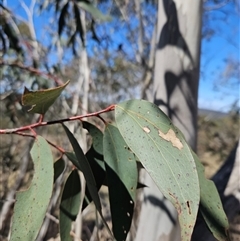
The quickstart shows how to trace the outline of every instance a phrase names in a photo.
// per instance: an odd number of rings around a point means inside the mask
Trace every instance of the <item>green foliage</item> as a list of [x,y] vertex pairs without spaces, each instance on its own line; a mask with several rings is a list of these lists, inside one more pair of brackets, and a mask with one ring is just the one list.
[[101,205],[97,190],[96,183],[95,179],[92,172],[91,167],[82,150],[77,141],[73,135],[65,125],[63,123],[63,127],[70,141],[74,151],[76,155],[77,160],[79,164],[77,167],[82,171],[86,180],[87,186],[88,188],[95,205],[98,211],[101,212]]
[[[204,171],[204,169],[198,158],[196,154],[192,152],[196,165],[198,173],[199,180],[200,186],[200,211],[207,225],[213,234],[216,239],[221,241],[225,241],[227,236],[228,236],[227,232],[228,228],[228,221],[225,213],[222,206],[221,201],[216,188],[213,182],[205,178]],[[226,239],[229,240],[231,239]]]
[[30,241],[35,240],[40,229],[47,210],[48,204],[50,200],[52,194],[53,184],[53,159],[51,151],[49,146],[45,139],[41,136],[37,136],[34,143],[31,153],[32,158],[34,165],[35,173],[31,185],[28,190],[17,193],[15,206],[14,211],[12,227],[11,232],[11,240],[21,240]]
[[[170,119],[156,106],[149,102],[141,100],[130,100],[107,108],[103,111],[86,115],[93,116],[98,116],[102,113],[110,111],[114,109],[116,124],[105,123],[105,129],[103,134],[95,125],[83,121],[83,126],[92,137],[92,144],[85,155],[76,138],[63,123],[71,119],[56,120],[50,124],[61,123],[64,130],[72,146],[73,152],[61,151],[75,166],[68,177],[63,190],[60,207],[60,235],[62,240],[70,240],[71,223],[75,220],[78,213],[81,201],[80,197],[81,187],[78,171],[82,172],[86,181],[86,190],[83,202],[83,210],[92,200],[103,222],[112,236],[111,232],[103,215],[98,191],[103,184],[107,184],[109,191],[109,198],[112,221],[112,228],[114,239],[121,241],[125,240],[131,226],[138,183],[137,161],[141,163],[155,182],[157,186],[167,199],[171,201],[178,213],[181,230],[181,237],[183,241],[190,241],[198,212],[200,211],[213,235],[219,240],[228,240],[228,222],[215,186],[212,182],[205,178],[203,168],[196,155],[187,144],[183,135],[172,123]],[[35,167],[35,172],[32,184],[28,190],[17,195],[17,200],[13,219],[12,240],[18,237],[22,240],[34,240],[42,223],[52,191],[53,183],[60,175],[65,167],[62,157],[55,162],[53,171],[53,162],[50,149],[47,143],[43,138],[38,136],[31,152]],[[42,91],[31,92],[31,104],[37,106],[37,110],[44,110],[39,113],[46,113],[48,104],[53,102],[64,88],[66,84],[58,88]],[[32,125],[15,130],[16,134],[30,128]],[[44,101],[39,101],[39,95],[44,93]],[[41,126],[41,121],[31,127]],[[19,224],[20,220],[27,220],[20,225]],[[75,117],[80,120],[83,117]]]
[[64,161],[62,157],[60,157],[54,164],[54,183],[56,180],[62,173],[64,171],[65,165]]
[[45,90],[31,91],[30,91],[25,87],[24,93],[22,97],[22,104],[26,106],[31,106],[31,108],[29,111],[33,113],[45,114],[45,113],[48,109],[55,101],[60,95],[61,93],[65,88],[68,85],[69,81],[63,85],[58,87]]
[[[92,16],[92,20],[91,31],[96,40],[97,40],[96,31],[95,33],[94,25],[94,21],[97,20],[106,21],[110,21],[111,17],[107,15],[105,15],[97,8],[90,2],[88,1],[73,1],[73,5],[69,4],[69,0],[61,9],[58,24],[58,32],[59,36],[61,36],[63,32],[64,28],[68,28],[69,26],[69,16],[71,16],[70,12],[71,14],[73,11],[74,20],[76,28],[75,29],[73,33],[70,37],[68,41],[68,45],[72,45],[73,49],[73,53],[75,50],[74,46],[76,42],[76,37],[78,33],[79,35],[81,40],[84,46],[85,44],[85,34],[82,21],[81,18],[81,9],[86,11],[87,12]],[[59,9],[59,5],[56,5],[56,13],[58,13]],[[69,9],[70,7],[71,5],[73,9]]]
[[81,187],[79,175],[77,170],[73,170],[68,177],[64,187],[61,199],[60,210],[60,224],[59,222],[60,230],[60,234],[61,240],[66,241],[71,241],[72,239],[70,236],[72,221],[75,221],[78,213],[79,212],[80,202]]
[[[105,168],[103,156],[103,133],[94,125],[88,122],[84,121],[83,124],[83,128],[87,129],[92,138],[92,144],[89,150],[87,151],[86,156],[87,160],[88,160],[92,170],[94,176],[96,181],[96,184],[98,191],[104,182],[106,177],[106,173]],[[88,206],[88,205],[92,200],[88,187],[86,187],[86,197],[84,200],[83,205],[83,209]]]
[[108,182],[109,194],[110,205],[112,220],[113,228],[113,232],[116,239],[120,241],[125,240],[130,228],[133,214],[136,193],[138,177],[137,167],[136,163],[136,159],[134,155],[128,148],[117,127],[110,124],[109,123],[106,127],[104,134],[104,139],[103,144],[106,169],[106,173]]
[[180,224],[182,231],[182,240],[188,240],[192,233],[196,219],[200,197],[200,190],[198,177],[195,163],[191,151],[186,142],[177,129],[173,125],[169,118],[156,106],[146,101],[141,101],[132,100],[116,105],[115,117],[119,130],[127,144],[136,155],[166,198],[169,199],[178,211]]

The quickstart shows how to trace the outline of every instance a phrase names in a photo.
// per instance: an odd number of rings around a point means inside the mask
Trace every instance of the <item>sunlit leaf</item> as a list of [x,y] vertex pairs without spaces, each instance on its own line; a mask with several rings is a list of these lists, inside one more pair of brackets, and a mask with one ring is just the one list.
[[81,198],[80,196],[81,192],[81,188],[79,175],[77,170],[73,170],[69,176],[68,177],[64,187],[61,199],[60,210],[60,218],[59,222],[60,230],[60,234],[61,240],[68,241],[72,241],[72,239],[70,235],[71,225],[72,225],[72,221],[76,221],[75,220],[79,211],[80,204]]
[[31,241],[36,240],[37,235],[41,226],[46,213],[49,202],[52,194],[53,184],[53,159],[50,147],[49,146],[45,139],[40,136],[37,136],[32,149],[31,154],[34,165],[34,175],[30,186],[28,190],[17,193],[16,197],[16,201],[14,209],[13,221],[11,231],[11,236],[10,240],[18,240]]
[[128,148],[119,131],[114,125],[108,124],[106,127],[104,134],[104,157],[106,164],[106,171],[108,182],[110,205],[114,237],[119,241],[125,240],[130,228],[132,220],[136,192],[138,177],[137,165],[135,159],[134,155]]
[[194,152],[193,154],[196,164],[198,172],[200,187],[200,211],[207,225],[214,236],[217,240],[222,241],[230,240],[229,236],[228,235],[228,229],[229,227],[228,220],[222,206],[221,200],[215,185],[211,180],[206,179],[204,172],[204,169],[197,156]]
[[197,172],[195,162],[190,149],[182,136],[178,132],[168,117],[155,105],[149,102],[141,100],[130,100],[115,106],[115,118],[120,132],[127,144],[137,157],[166,198],[170,200],[178,212],[181,229],[181,235],[182,241],[189,241],[191,237],[196,220],[200,198],[200,190]]
[[22,98],[22,104],[25,106],[31,106],[31,108],[29,111],[33,113],[45,114],[45,113],[48,109],[55,101],[60,95],[61,93],[65,88],[68,85],[69,81],[66,82],[66,83],[60,86],[55,88],[46,89],[44,90],[32,91],[28,90],[25,86],[24,92]]

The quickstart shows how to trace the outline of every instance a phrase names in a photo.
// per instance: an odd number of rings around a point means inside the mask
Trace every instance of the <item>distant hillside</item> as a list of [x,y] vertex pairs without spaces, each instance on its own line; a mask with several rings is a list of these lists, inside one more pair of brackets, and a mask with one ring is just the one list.
[[201,116],[205,116],[210,119],[216,119],[224,117],[228,115],[228,114],[223,112],[217,111],[206,109],[198,109],[198,115]]

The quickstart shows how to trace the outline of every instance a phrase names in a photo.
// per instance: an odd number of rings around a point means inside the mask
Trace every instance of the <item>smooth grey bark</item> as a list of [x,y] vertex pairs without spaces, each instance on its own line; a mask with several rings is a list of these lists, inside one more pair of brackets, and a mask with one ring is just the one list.
[[195,1],[194,5],[191,0],[177,0],[175,1],[161,0],[159,2],[158,16],[158,42],[155,61],[154,86],[154,103],[158,105],[172,120],[176,126],[178,126],[185,136],[192,148],[195,149],[196,145],[197,108],[199,75],[200,53],[201,31],[201,13],[202,7],[201,0]]
[[[153,97],[152,101],[160,107],[172,120],[175,125],[182,131],[190,145],[195,149],[196,145],[197,107],[198,92],[199,72],[200,52],[202,4],[201,0],[194,1],[194,5],[191,0],[159,0],[158,12],[157,35],[157,48],[155,56],[154,89]],[[180,230],[177,217],[177,213],[171,203],[165,199],[147,173],[143,171],[141,181],[149,187],[143,189],[142,198],[142,204],[139,216],[139,220],[135,240],[138,241],[174,241],[180,240]]]

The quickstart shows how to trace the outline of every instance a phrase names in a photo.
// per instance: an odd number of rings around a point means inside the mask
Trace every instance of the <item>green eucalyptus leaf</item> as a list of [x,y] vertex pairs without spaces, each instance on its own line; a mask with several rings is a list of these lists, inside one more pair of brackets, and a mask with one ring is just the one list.
[[165,197],[172,202],[178,213],[181,230],[181,235],[182,241],[189,241],[191,237],[196,220],[200,199],[200,190],[196,165],[190,149],[185,140],[166,115],[155,105],[149,102],[142,100],[129,100],[115,106],[115,117],[118,128],[126,143],[137,157],[149,174]]
[[[105,169],[105,167],[103,157],[103,133],[94,125],[88,122],[84,121],[81,123],[83,124],[83,128],[87,129],[92,138],[92,144],[90,148],[87,152],[86,154],[86,158],[88,159],[90,165],[96,182],[97,189],[99,190],[101,186],[102,186],[106,176]],[[89,192],[88,187],[86,190],[85,197],[82,208],[84,209],[92,200],[91,196]]]
[[61,199],[60,210],[60,218],[59,222],[60,230],[60,234],[61,240],[68,241],[72,241],[70,234],[71,229],[72,221],[75,221],[79,211],[81,196],[80,197],[81,191],[80,178],[78,172],[78,170],[73,170],[68,177],[64,187]]
[[129,150],[118,129],[112,124],[108,124],[105,129],[103,142],[104,152],[104,157],[105,161],[109,192],[110,205],[114,237],[119,241],[125,240],[130,228],[132,220],[138,180],[137,164],[135,160],[134,154]]
[[31,150],[31,154],[34,165],[34,175],[30,187],[25,191],[18,192],[16,196],[16,202],[14,208],[13,220],[12,224],[11,233],[11,240],[20,240],[29,241],[36,240],[36,238],[40,229],[45,216],[50,199],[52,194],[53,184],[53,159],[50,147],[46,140],[40,136],[37,136],[35,140],[34,144]]
[[61,175],[65,168],[65,163],[63,159],[62,158],[61,156],[54,164],[54,182],[55,182],[57,178]]
[[22,98],[22,104],[25,106],[31,106],[31,108],[29,111],[33,113],[45,114],[48,109],[55,101],[60,95],[61,93],[65,88],[68,85],[69,81],[66,82],[66,83],[60,86],[55,88],[46,89],[44,90],[32,91],[28,90],[25,86],[24,92]]
[[86,181],[86,184],[89,190],[91,196],[98,211],[101,212],[101,205],[100,200],[98,195],[98,191],[96,185],[95,179],[91,169],[91,167],[79,144],[74,136],[64,124],[62,124],[63,127],[65,131],[72,146],[77,159],[78,166],[81,171],[82,171]]
[[[75,153],[77,160],[78,165],[80,170],[82,171],[86,181],[87,188],[92,199],[96,207],[97,211],[98,211],[107,230],[112,237],[112,235],[111,231],[106,221],[103,216],[102,211],[100,199],[99,197],[95,179],[91,169],[91,167],[87,159],[77,141],[75,137],[74,136],[64,124],[62,124],[63,127],[66,133]],[[89,202],[91,201],[86,201]]]
[[65,152],[65,154],[72,163],[74,166],[78,168],[78,170],[82,171],[81,167],[80,160],[78,160],[74,152]]
[[192,152],[197,168],[199,178],[200,188],[200,211],[208,227],[212,233],[215,238],[220,241],[223,241],[230,240],[230,238],[228,234],[229,225],[228,220],[225,213],[217,190],[215,185],[213,181],[206,179],[204,172],[204,169],[197,156],[194,152]]
[[[101,130],[94,125],[89,122],[85,121],[83,121],[82,124],[84,129],[86,129],[88,131],[92,138],[92,145],[95,151],[101,155],[103,155],[103,134]],[[100,158],[102,161],[103,157],[103,156],[101,156]]]

